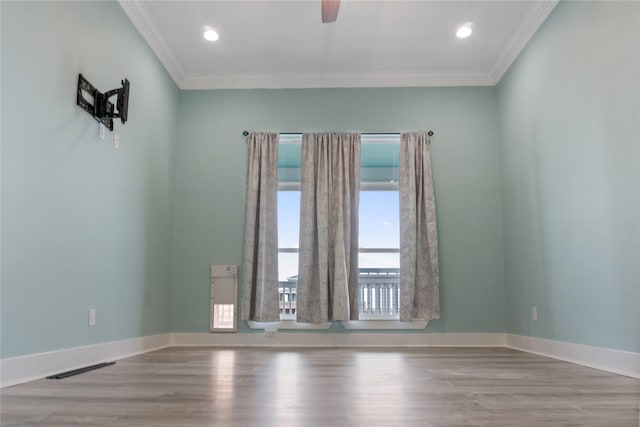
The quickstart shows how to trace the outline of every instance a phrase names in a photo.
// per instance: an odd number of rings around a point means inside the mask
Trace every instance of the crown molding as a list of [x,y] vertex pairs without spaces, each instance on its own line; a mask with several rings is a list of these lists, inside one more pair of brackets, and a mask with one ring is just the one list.
[[163,38],[152,23],[152,21],[144,8],[144,2],[132,0],[117,0],[120,6],[138,31],[143,37],[174,81],[179,87],[181,81],[185,80],[185,74],[178,62],[171,52]]
[[205,77],[188,77],[178,82],[179,88],[188,90],[209,89],[252,89],[261,88],[265,89],[300,88],[354,88],[377,87],[433,87],[456,86],[492,86],[496,84],[492,76],[479,74],[454,74],[388,73],[364,73],[334,74],[316,75],[291,73],[293,74],[240,74]]
[[533,2],[525,18],[520,31],[513,40],[507,47],[492,69],[491,74],[494,84],[498,83],[542,24],[553,10],[559,2],[559,0],[545,0]]

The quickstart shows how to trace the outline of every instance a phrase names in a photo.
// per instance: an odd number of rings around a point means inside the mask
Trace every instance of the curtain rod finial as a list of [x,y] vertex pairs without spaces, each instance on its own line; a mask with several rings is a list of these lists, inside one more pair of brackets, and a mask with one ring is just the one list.
[[242,132],[242,135],[246,137],[247,136],[249,135],[249,132],[245,130],[245,131]]
[[433,136],[434,134],[434,132],[432,131],[428,131],[428,136]]

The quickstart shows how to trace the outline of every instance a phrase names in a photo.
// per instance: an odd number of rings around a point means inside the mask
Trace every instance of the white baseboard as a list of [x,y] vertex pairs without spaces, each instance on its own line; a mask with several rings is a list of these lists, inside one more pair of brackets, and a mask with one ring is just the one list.
[[446,333],[442,334],[434,333],[429,334],[421,333],[350,333],[346,334],[304,333],[293,332],[289,333],[278,333],[276,337],[266,337],[264,333],[223,334],[209,333],[171,333],[171,346],[202,346],[225,347],[370,347],[500,347],[505,346],[504,333]]
[[118,360],[138,354],[170,346],[170,333],[135,338],[96,344],[10,358],[0,360],[0,387],[5,387],[43,378],[47,376],[103,362]]
[[506,347],[640,379],[640,354],[636,353],[502,333],[367,333],[330,334],[324,333],[293,332],[289,333],[278,333],[276,337],[266,337],[264,333],[169,333],[72,348],[4,359],[0,360],[0,388],[39,379],[57,373],[107,361],[112,361],[171,346],[232,347],[287,347],[292,348],[315,347],[357,347],[361,348],[386,347],[402,348],[421,347]]
[[636,353],[590,346],[517,335],[506,334],[506,347],[569,362],[580,365],[635,378],[640,379],[640,353]]

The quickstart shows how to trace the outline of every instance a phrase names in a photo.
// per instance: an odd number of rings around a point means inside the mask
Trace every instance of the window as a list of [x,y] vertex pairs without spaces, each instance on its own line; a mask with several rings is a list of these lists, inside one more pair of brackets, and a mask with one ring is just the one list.
[[363,135],[362,140],[361,175],[361,187],[359,213],[359,314],[360,320],[394,320],[399,318],[399,199],[398,188],[399,166],[399,135]]
[[[399,134],[391,135],[362,135],[361,181],[359,229],[359,311],[361,320],[388,320],[399,319],[399,198],[398,194]],[[296,306],[299,235],[301,135],[280,135],[278,166],[279,190],[278,195],[278,219],[279,265],[278,280],[281,320],[295,320]]]
[[278,201],[278,242],[279,246],[278,263],[278,279],[280,314],[280,320],[295,320],[297,287],[299,236],[300,202],[300,169],[301,147],[301,135],[280,135],[278,158],[278,178],[279,182]]

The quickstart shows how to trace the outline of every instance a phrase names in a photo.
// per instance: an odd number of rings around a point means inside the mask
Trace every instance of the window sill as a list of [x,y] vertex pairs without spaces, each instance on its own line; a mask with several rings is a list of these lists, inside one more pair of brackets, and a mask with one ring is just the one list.
[[417,320],[409,322],[402,322],[398,320],[359,320],[357,321],[345,321],[341,322],[344,328],[348,330],[414,330],[425,329],[429,322],[428,320]]
[[[416,330],[425,329],[429,322],[428,320],[420,320],[408,322],[401,322],[397,320],[360,320],[356,321],[346,321],[340,322],[346,330]],[[294,320],[282,320],[278,322],[263,322],[247,321],[248,325],[252,329],[305,330],[329,330],[332,324],[331,322],[319,324],[298,323]]]
[[247,321],[248,324],[251,329],[267,329],[290,330],[327,330],[331,327],[332,323],[311,324],[307,323],[298,323],[294,320],[282,320],[278,322],[263,322]]

